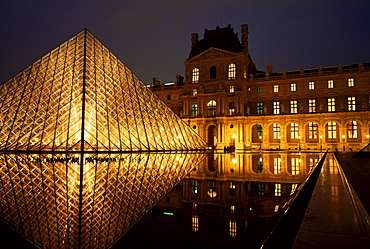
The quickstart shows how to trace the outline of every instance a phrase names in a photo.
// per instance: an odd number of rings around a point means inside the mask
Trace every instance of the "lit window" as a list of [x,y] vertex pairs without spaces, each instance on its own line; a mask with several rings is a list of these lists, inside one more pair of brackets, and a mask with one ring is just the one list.
[[336,122],[330,121],[327,125],[328,139],[336,139],[337,137],[337,127]]
[[298,139],[299,137],[299,135],[298,124],[294,123],[290,123],[290,138],[293,139]]
[[334,112],[335,110],[335,98],[328,98],[328,112]]
[[273,102],[273,113],[276,114],[280,114],[280,102],[276,101],[278,102]]
[[274,123],[273,126],[273,139],[280,139],[280,126],[278,124]]
[[263,114],[263,103],[257,103],[257,114]]
[[274,85],[273,91],[275,92],[279,92],[279,85]]
[[257,162],[257,173],[262,173],[263,171],[263,165],[264,167],[263,159],[261,156]]
[[290,100],[290,105],[291,113],[294,114],[292,113],[297,113],[298,111],[298,101],[296,100],[292,100],[291,102]]
[[235,237],[237,233],[237,227],[236,220],[232,219],[230,219],[229,222],[229,227],[230,235],[231,237]]
[[281,158],[279,157],[274,157],[274,174],[280,174],[281,172]]
[[263,183],[258,183],[258,195],[265,195],[265,184]]
[[214,198],[217,196],[217,192],[216,181],[212,180],[211,179],[208,183],[207,193],[209,197]]
[[279,209],[279,205],[275,205],[274,212],[278,212]]
[[351,79],[348,79],[347,84],[348,82],[348,87],[354,87],[354,83],[355,83],[353,78],[349,78]]
[[193,95],[197,95],[197,89],[193,89]]
[[259,124],[256,125],[257,131],[257,137],[260,137],[261,136],[262,138],[263,134],[263,129],[261,125]]
[[229,115],[234,115],[235,113],[235,111],[234,102],[229,102]]
[[314,168],[317,163],[319,159],[317,158],[310,158],[309,161],[310,171]]
[[309,122],[308,127],[308,138],[311,139],[317,139],[318,135],[318,126],[317,124],[313,122]]
[[291,173],[292,175],[296,175],[299,174],[300,170],[300,160],[301,162],[300,158],[296,158],[294,157],[292,158],[291,159]]
[[262,92],[262,87],[257,87],[257,94],[261,94]]
[[295,184],[292,184],[290,195],[294,194],[295,190],[296,191],[298,184],[294,183]]
[[212,100],[207,103],[207,107],[208,115],[209,117],[216,116],[216,101]]
[[236,186],[234,182],[230,182],[229,195],[231,196],[235,196],[236,190]]
[[235,79],[236,75],[236,65],[234,63],[230,63],[232,64],[229,64],[228,71],[228,77],[229,81],[231,79]]
[[328,80],[327,85],[328,88],[334,88],[334,81],[332,80]]
[[315,105],[315,99],[311,99],[309,100],[309,104],[308,108],[309,106],[309,111],[310,113],[315,112],[316,112]]
[[231,213],[235,213],[235,206],[231,205],[233,206],[230,206],[230,211]]
[[194,194],[198,193],[198,181],[193,179],[191,180],[192,188],[192,193],[196,193]]
[[281,192],[282,192],[281,188],[281,184],[280,183],[276,183],[275,186],[275,196],[281,196]]
[[230,93],[233,93],[235,91],[234,86],[230,86],[230,91],[229,89]]
[[198,115],[198,105],[197,104],[193,104],[192,107],[192,111],[191,109],[192,113],[192,117],[197,117]]
[[352,138],[354,139],[358,138],[358,126],[357,121],[350,121],[347,126],[348,136],[348,138]]
[[355,111],[356,109],[356,102],[355,97],[348,97],[348,111]]
[[192,72],[192,83],[198,83],[199,81],[199,70],[198,68],[194,68]]
[[296,83],[292,83],[290,89],[291,87],[291,91],[296,91],[297,90]]
[[313,82],[309,82],[309,88],[308,86],[309,90],[314,90],[315,86],[315,83]]
[[199,220],[198,215],[192,215],[192,227],[193,231],[197,232],[199,229]]

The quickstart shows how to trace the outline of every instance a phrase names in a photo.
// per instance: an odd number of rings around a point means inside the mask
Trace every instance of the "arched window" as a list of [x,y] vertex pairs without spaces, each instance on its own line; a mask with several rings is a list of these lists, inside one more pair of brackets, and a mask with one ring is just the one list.
[[192,230],[196,232],[199,230],[199,220],[198,215],[192,215]]
[[198,83],[199,81],[199,70],[198,68],[194,68],[192,72],[192,83]]
[[327,138],[330,139],[337,139],[337,126],[336,122],[332,121],[330,121],[329,123],[328,121],[327,128]]
[[216,77],[216,67],[215,66],[211,66],[210,71],[210,79],[215,79]]
[[275,123],[273,123],[273,139],[280,139],[280,125]]
[[298,139],[299,137],[299,133],[298,124],[296,123],[290,123],[290,139]]
[[350,121],[347,125],[348,138],[351,139],[357,139],[358,137],[358,125],[357,121]]
[[208,115],[209,117],[216,116],[216,101],[212,100],[207,103],[207,107]]
[[236,65],[234,63],[230,63],[232,64],[229,64],[228,69],[228,78],[229,80],[237,78],[236,77]]
[[318,138],[318,127],[317,123],[311,122],[309,122],[308,125],[308,139],[312,139],[313,140]]
[[229,229],[230,235],[231,237],[235,237],[237,233],[237,224],[235,219],[230,219],[229,222]]

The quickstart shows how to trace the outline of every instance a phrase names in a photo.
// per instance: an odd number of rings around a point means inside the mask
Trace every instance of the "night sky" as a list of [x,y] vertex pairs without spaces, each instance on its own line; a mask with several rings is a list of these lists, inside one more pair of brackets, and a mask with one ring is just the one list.
[[267,63],[272,63],[274,72],[351,64],[362,62],[370,62],[370,0],[312,0],[308,1],[286,0],[230,0],[226,1],[210,0],[169,0],[155,1],[133,0],[66,0],[62,1],[50,0],[0,0],[0,83],[6,81],[45,54],[86,27],[144,82],[149,85],[153,76],[165,82],[174,82],[176,74],[184,75],[184,62],[188,57],[191,44],[191,33],[199,33],[200,38],[203,38],[204,28],[213,29],[217,26],[224,27],[229,24],[240,34],[240,25],[249,23],[249,41],[250,55],[259,70],[265,70]]

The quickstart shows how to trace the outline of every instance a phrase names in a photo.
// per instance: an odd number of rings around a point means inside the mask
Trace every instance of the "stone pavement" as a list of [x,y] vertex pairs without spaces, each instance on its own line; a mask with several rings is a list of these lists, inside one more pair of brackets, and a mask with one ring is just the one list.
[[[332,152],[327,158],[316,185],[294,245],[293,249],[313,248],[317,249],[326,248],[346,249],[347,248],[370,248],[370,219],[368,214],[370,205],[370,159],[366,157],[356,158],[352,157],[353,153],[335,153],[340,164],[339,166]],[[365,203],[367,210],[365,209]]]

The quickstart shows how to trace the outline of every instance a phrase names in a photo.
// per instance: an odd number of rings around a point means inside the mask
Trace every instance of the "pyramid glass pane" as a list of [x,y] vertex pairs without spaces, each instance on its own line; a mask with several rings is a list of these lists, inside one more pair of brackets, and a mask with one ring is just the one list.
[[171,150],[197,150],[206,148],[205,142],[140,81],[130,70],[87,30],[83,30],[9,80],[0,85],[0,150],[9,151],[148,151]]

